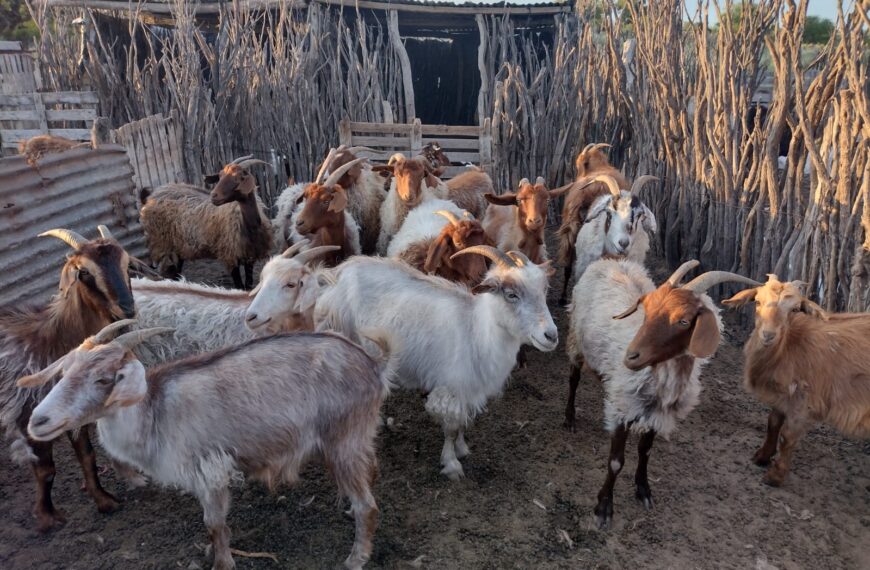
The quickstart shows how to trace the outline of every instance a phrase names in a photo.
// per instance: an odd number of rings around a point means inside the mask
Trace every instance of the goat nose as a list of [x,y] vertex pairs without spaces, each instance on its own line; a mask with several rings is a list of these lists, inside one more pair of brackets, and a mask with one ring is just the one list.
[[557,343],[558,341],[558,332],[554,330],[552,331],[548,331],[544,333],[545,338],[549,341],[553,343]]
[[44,415],[34,416],[30,419],[31,426],[35,427],[39,427],[44,425],[49,422],[49,417]]
[[619,240],[619,244],[621,248],[625,249],[629,247],[631,241],[627,238],[623,238]]
[[632,352],[627,352],[626,356],[626,360],[630,361],[634,361],[638,359],[640,355],[639,356],[639,352],[635,351],[630,351]]
[[258,317],[256,313],[247,313],[245,318],[247,322],[251,322],[257,320]]
[[762,337],[763,341],[767,342],[771,342],[775,337],[775,332],[767,331],[762,331]]

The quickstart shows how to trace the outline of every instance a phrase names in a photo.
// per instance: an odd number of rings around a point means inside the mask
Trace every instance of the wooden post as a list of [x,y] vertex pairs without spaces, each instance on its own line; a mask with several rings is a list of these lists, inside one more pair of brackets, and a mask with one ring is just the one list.
[[413,79],[409,57],[400,36],[398,22],[398,14],[396,10],[389,10],[389,30],[391,42],[399,58],[402,71],[402,77],[406,108],[406,119],[410,124],[416,117],[413,84]]
[[389,102],[390,101],[382,100],[383,114],[383,123],[388,124],[393,124],[394,122],[393,114],[391,106]]
[[491,122],[489,117],[487,117],[483,120],[483,124],[479,138],[479,143],[480,165],[483,170],[492,176],[492,135]]
[[339,143],[342,145],[353,146],[352,141],[352,132],[349,119],[345,118],[340,121],[339,128]]
[[478,66],[481,80],[481,84],[478,96],[477,115],[478,124],[483,126],[486,113],[486,95],[489,90],[489,81],[488,74],[485,63],[486,47],[486,40],[487,36],[484,16],[478,13],[475,17],[479,30],[480,39],[478,50]]
[[419,118],[414,118],[410,134],[410,144],[412,156],[419,154],[423,147],[422,140],[422,125]]

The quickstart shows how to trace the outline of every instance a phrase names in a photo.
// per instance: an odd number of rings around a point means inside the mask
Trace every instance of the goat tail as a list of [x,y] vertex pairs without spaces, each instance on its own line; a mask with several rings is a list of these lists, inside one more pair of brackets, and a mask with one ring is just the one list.
[[383,389],[382,394],[386,398],[393,386],[393,380],[398,369],[399,358],[399,342],[396,335],[383,328],[361,330],[359,334],[363,349],[378,365],[381,371],[380,375]]
[[140,202],[144,205],[150,195],[152,194],[153,190],[149,187],[144,187],[140,190],[139,194]]
[[575,215],[564,219],[557,233],[559,243],[557,259],[560,265],[567,266],[572,263],[573,251],[577,235],[580,229],[581,223]]

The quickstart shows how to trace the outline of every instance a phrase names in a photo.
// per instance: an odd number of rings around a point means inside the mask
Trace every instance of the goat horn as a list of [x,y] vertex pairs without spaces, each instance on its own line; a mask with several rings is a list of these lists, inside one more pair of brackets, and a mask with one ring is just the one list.
[[233,160],[230,164],[239,164],[242,162],[253,158],[253,155],[249,155],[245,156],[239,157]]
[[479,245],[466,248],[453,254],[450,259],[452,260],[461,255],[473,253],[481,255],[491,260],[503,269],[512,269],[517,268],[516,261],[500,250],[492,246]]
[[596,182],[601,182],[607,185],[610,192],[615,199],[621,198],[621,191],[617,182],[614,178],[608,175],[597,175],[583,185],[581,188],[584,188]]
[[258,159],[250,158],[236,164],[244,169],[254,165],[260,164],[265,165],[270,167],[272,166],[269,162]]
[[523,253],[519,251],[513,250],[508,252],[506,254],[514,260],[517,267],[523,267],[532,264],[531,260]]
[[111,233],[108,227],[104,225],[98,225],[97,229],[103,239],[108,239],[112,240],[117,241],[117,240]]
[[630,191],[633,194],[641,190],[644,185],[649,182],[653,181],[657,181],[660,179],[658,177],[650,175],[644,175],[637,178],[632,185]]
[[302,249],[310,244],[310,239],[302,239],[296,243],[286,249],[281,255],[285,258],[292,258],[299,253]]
[[667,282],[673,287],[679,287],[679,283],[685,276],[689,272],[701,264],[698,260],[689,260],[684,263],[668,278]]
[[546,183],[543,177],[541,176],[537,176],[535,184],[538,185],[545,185]]
[[590,150],[601,148],[608,148],[613,146],[607,143],[588,143],[581,152],[581,154],[585,153]]
[[530,184],[530,183],[529,179],[524,177],[524,178],[519,181],[518,186],[520,186],[520,187],[526,184]]
[[75,231],[64,229],[54,229],[38,234],[38,237],[54,237],[63,241],[75,250],[79,250],[81,246],[85,244],[89,241]]
[[328,167],[331,163],[337,151],[335,148],[330,148],[330,149],[318,172],[316,177],[313,182],[315,184],[319,184]]
[[117,337],[113,342],[118,344],[124,348],[131,350],[152,336],[168,333],[174,333],[176,329],[168,327],[154,327],[152,328],[142,329],[129,332]]
[[357,152],[364,151],[376,153],[381,152],[366,146],[354,146],[346,149],[344,149],[348,152],[355,155]]
[[93,337],[95,346],[96,345],[104,344],[114,339],[119,334],[120,330],[128,326],[133,325],[138,322],[137,319],[124,319],[112,323],[106,326]]
[[337,245],[323,245],[304,250],[297,254],[294,259],[304,264],[328,253],[339,251],[343,248]]
[[345,174],[352,168],[361,162],[367,160],[364,158],[357,158],[343,165],[330,173],[329,177],[324,181],[323,185],[326,187],[330,187],[335,185],[341,177]]
[[433,213],[442,216],[448,220],[454,227],[460,223],[460,219],[453,212],[446,210],[438,210]]
[[715,285],[725,282],[735,282],[756,287],[761,285],[761,284],[747,277],[726,271],[709,271],[693,279],[681,287],[699,294],[705,292]]

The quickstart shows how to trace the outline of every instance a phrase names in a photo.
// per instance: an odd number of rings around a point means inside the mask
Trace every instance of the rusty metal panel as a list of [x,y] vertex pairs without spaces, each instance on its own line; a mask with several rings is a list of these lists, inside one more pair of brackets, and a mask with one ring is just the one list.
[[117,145],[106,145],[96,149],[82,148],[46,155],[31,167],[21,155],[0,159],[0,305],[24,302],[46,302],[56,290],[61,267],[70,248],[55,238],[37,238],[38,234],[52,228],[74,229],[88,239],[98,237],[97,224],[105,224],[131,255],[142,256],[146,253],[145,241],[136,206],[133,171],[124,148]]

